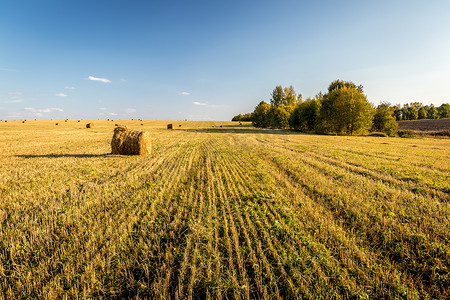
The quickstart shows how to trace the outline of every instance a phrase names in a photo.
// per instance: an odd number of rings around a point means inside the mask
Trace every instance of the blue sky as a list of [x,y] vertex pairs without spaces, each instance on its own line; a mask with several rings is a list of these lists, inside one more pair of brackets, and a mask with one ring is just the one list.
[[229,120],[236,114],[252,111],[259,101],[269,99],[275,85],[292,86],[306,98],[325,90],[334,79],[349,80],[362,85],[369,100],[375,104],[385,101],[402,104],[417,101],[439,105],[450,101],[450,1],[406,1],[402,0],[380,1],[206,1],[58,0],[1,0],[0,5],[0,119],[62,119],[66,118],[105,119],[129,119],[134,118],[178,120]]

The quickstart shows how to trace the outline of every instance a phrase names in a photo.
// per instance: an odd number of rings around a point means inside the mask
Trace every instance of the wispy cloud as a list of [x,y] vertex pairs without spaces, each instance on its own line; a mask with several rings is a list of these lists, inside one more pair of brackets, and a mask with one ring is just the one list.
[[10,100],[4,101],[4,103],[20,103],[25,101],[22,99],[12,99]]
[[23,94],[22,92],[8,92],[8,95],[13,96],[19,96]]
[[60,97],[66,97],[69,95],[62,93],[58,93],[56,94],[55,95],[55,96]]
[[92,76],[89,76],[88,79],[94,81],[99,81],[105,83],[110,83],[112,82],[108,79],[104,78],[100,78]]
[[35,109],[36,108],[25,107],[24,110],[35,113],[44,113],[59,112],[63,112],[64,110],[60,108],[53,108]]
[[203,102],[196,102],[198,101],[192,103],[195,105],[200,106],[202,106],[214,108],[225,107],[224,105],[216,105]]
[[67,86],[63,88],[70,90],[75,90],[76,88],[71,86]]
[[180,95],[186,96],[191,94],[188,92],[183,91],[183,92],[180,93]]
[[102,107],[98,109],[102,110],[106,110],[108,109],[104,107]]
[[108,114],[112,116],[116,116],[119,114],[112,112]]
[[135,113],[136,111],[136,109],[132,108],[129,108],[125,109],[125,112],[129,114]]

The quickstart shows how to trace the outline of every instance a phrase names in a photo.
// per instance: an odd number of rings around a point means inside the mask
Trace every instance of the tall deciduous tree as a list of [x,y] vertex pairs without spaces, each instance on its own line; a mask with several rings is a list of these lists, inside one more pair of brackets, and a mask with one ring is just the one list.
[[320,115],[320,129],[325,133],[351,134],[364,132],[366,128],[370,126],[372,121],[372,112],[373,108],[362,91],[362,86],[357,86],[350,82],[341,82],[340,80],[338,85],[335,80],[330,86],[328,95],[326,94],[322,103]]
[[393,115],[394,107],[387,103],[383,103],[378,106],[374,115],[373,120],[372,131],[378,131],[383,132],[390,136],[394,136],[398,130],[398,125]]
[[320,110],[321,102],[324,97],[320,94],[313,99],[308,98],[303,102],[299,103],[295,108],[291,115],[290,122],[291,127],[299,131],[306,132],[310,132],[315,130],[318,121]]
[[438,117],[438,111],[436,107],[432,104],[428,106],[426,106],[427,111],[428,119],[437,119]]
[[284,95],[283,99],[282,104],[286,106],[293,106],[296,104],[297,100],[297,96],[295,91],[292,85],[289,88],[285,87],[284,90]]
[[253,117],[252,122],[255,127],[263,127],[263,128],[271,126],[270,121],[270,112],[271,106],[267,103],[263,101],[261,101],[255,108],[254,112],[253,113]]
[[270,103],[272,106],[283,105],[283,101],[285,97],[284,91],[281,85],[280,86],[276,86],[271,95],[272,97],[270,101]]
[[439,105],[438,112],[439,118],[450,118],[450,104],[446,103],[443,103],[440,107]]
[[426,119],[428,118],[428,114],[426,109],[423,106],[419,108],[418,111],[418,119]]

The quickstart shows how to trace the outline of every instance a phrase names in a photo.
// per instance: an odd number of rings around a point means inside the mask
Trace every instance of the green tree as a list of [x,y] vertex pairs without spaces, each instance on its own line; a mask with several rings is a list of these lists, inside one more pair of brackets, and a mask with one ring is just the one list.
[[439,118],[450,118],[450,104],[446,103],[443,103],[440,107],[439,105],[438,112]]
[[270,126],[274,128],[280,128],[280,129],[289,127],[289,123],[290,115],[285,106],[281,105],[276,105],[278,106],[272,106],[270,110]]
[[428,106],[426,106],[427,111],[428,119],[437,119],[438,117],[438,111],[436,107],[432,104]]
[[337,85],[335,88],[331,88],[332,85],[336,85],[336,81],[330,85],[329,90],[330,92],[324,96],[320,112],[320,131],[327,133],[349,134],[360,133],[366,130],[366,128],[372,123],[372,107],[363,93],[361,85],[357,87],[352,83],[347,87],[346,83]]
[[315,130],[318,120],[320,112],[320,108],[322,99],[322,95],[321,94],[312,99],[308,98],[307,100],[298,104],[295,108],[291,115],[290,122],[290,126],[296,130],[304,132],[310,132]]
[[377,108],[373,118],[372,131],[378,131],[386,133],[389,136],[393,136],[397,134],[398,128],[398,124],[395,120],[393,113],[395,109],[388,103],[381,103]]
[[253,117],[253,114],[251,113],[247,113],[245,114],[244,114],[241,120],[242,121],[248,122],[252,121]]
[[241,114],[239,114],[235,116],[232,118],[232,121],[241,121],[243,117],[243,115]]
[[428,117],[427,111],[423,106],[419,108],[418,113],[418,119],[427,119]]
[[261,127],[265,128],[270,126],[270,114],[271,106],[267,103],[263,101],[261,101],[255,108],[254,112],[253,113],[253,117],[252,122],[255,127]]
[[273,106],[282,105],[285,97],[284,91],[281,85],[277,86],[276,86],[271,95],[272,97],[270,101],[270,104]]
[[329,85],[328,89],[328,93],[331,93],[333,90],[338,89],[345,87],[349,89],[356,89],[360,91],[361,92],[363,92],[363,88],[362,85],[357,86],[356,84],[350,81],[335,80]]
[[284,93],[283,97],[282,104],[286,106],[294,106],[297,102],[297,96],[295,91],[292,85],[289,88],[285,87],[284,89]]
[[403,120],[416,120],[418,117],[418,111],[416,107],[411,105],[405,104],[402,110]]
[[396,120],[397,121],[401,121],[402,119],[402,109],[400,104],[395,105],[393,110],[393,115]]

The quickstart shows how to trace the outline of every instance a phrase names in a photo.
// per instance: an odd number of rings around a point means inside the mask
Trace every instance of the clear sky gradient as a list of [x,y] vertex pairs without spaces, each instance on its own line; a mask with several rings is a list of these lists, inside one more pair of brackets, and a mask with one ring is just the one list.
[[0,119],[62,119],[66,118],[115,119],[230,120],[234,115],[252,111],[260,100],[270,100],[270,94],[276,85],[292,86],[306,98],[325,90],[334,79],[349,80],[362,85],[369,100],[375,104],[385,101],[402,104],[414,101],[438,105],[450,102],[450,0],[332,1],[214,1],[56,0],[1,0],[0,5]]

